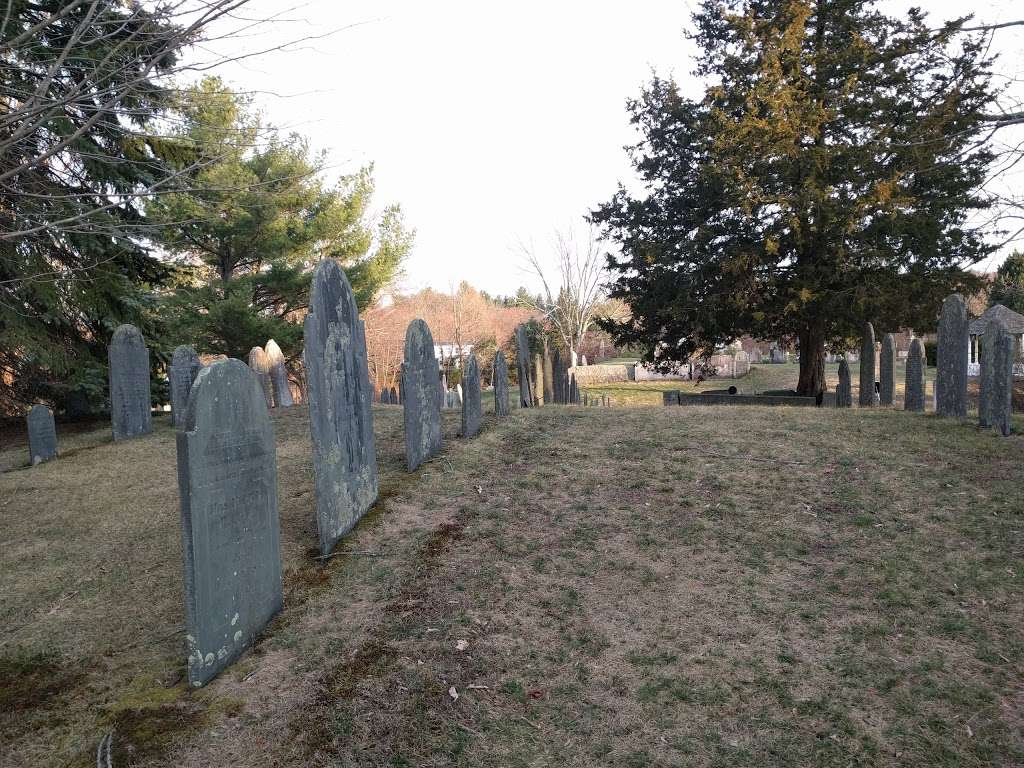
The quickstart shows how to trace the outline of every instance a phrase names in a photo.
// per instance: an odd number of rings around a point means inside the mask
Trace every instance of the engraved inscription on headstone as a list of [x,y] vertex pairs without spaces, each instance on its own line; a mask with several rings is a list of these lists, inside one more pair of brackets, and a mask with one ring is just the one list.
[[263,392],[267,407],[270,408],[274,407],[273,389],[270,372],[270,362],[263,348],[261,347],[252,347],[248,356],[248,364],[255,374]]
[[171,405],[171,424],[176,425],[183,418],[192,384],[202,366],[197,353],[190,345],[180,345],[173,351],[171,363],[168,369],[168,377]]
[[895,400],[896,384],[896,342],[893,333],[886,333],[883,337],[881,346],[879,366],[880,385],[879,396],[881,406],[892,406]]
[[873,327],[870,322],[865,322],[863,328],[860,355],[860,382],[858,404],[862,407],[869,407],[875,405],[875,375],[876,367],[875,344],[875,336]]
[[965,301],[959,294],[952,294],[944,300],[939,320],[936,381],[936,411],[938,415],[962,419],[966,418],[967,408],[967,377],[969,342],[969,318]]
[[926,360],[924,347],[920,339],[914,338],[911,342],[906,363],[906,369],[904,403],[905,411],[920,412],[925,411],[925,382],[924,377]]
[[482,416],[481,387],[479,365],[475,354],[471,354],[466,365],[465,373],[463,378],[462,425],[461,437],[468,438],[475,436],[479,432]]
[[495,403],[495,414],[500,417],[504,417],[509,414],[508,393],[508,373],[507,364],[503,352],[499,350],[495,356],[492,375]]
[[[412,472],[424,461],[439,452],[441,445],[440,413],[436,406],[437,361],[434,355],[434,342],[429,328],[423,320],[417,319],[409,324],[406,335],[402,371],[403,410],[407,469]],[[528,382],[528,368],[523,373]],[[527,395],[530,387],[527,382]]]
[[32,407],[27,417],[27,423],[30,459],[30,464],[34,466],[42,462],[49,461],[57,456],[57,440],[53,413],[49,408],[40,404]]
[[139,330],[134,325],[124,324],[116,329],[108,350],[111,411],[113,436],[115,441],[150,433],[152,427],[150,388],[149,351]]
[[289,379],[284,356],[282,351],[274,339],[270,339],[265,346],[265,351],[270,368],[269,374],[271,379],[273,399],[277,407],[290,407],[294,405],[294,401],[289,384]]

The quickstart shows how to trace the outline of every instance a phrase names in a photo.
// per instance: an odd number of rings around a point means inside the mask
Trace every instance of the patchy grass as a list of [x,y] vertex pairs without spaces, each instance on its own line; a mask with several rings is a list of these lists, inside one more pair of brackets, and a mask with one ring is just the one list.
[[180,566],[171,430],[131,443],[98,445],[51,464],[1,475],[0,525],[5,532],[0,681],[52,692],[5,718],[5,765],[89,765],[100,737],[113,730],[115,765],[576,766],[1013,766],[1024,761],[1022,509],[1017,475],[1024,455],[1024,438],[1001,439],[967,425],[894,411],[730,408],[616,409],[548,407],[518,412],[472,441],[452,440],[459,414],[446,411],[446,453],[412,476],[401,472],[401,408],[375,408],[384,497],[327,564],[315,563],[308,434],[304,408],[276,413],[287,606],[255,650],[203,690],[187,692],[182,677]]

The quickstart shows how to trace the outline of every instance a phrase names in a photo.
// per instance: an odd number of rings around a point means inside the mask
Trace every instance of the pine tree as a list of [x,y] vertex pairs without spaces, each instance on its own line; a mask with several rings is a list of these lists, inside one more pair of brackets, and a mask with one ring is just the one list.
[[1001,304],[1019,313],[1024,314],[1024,254],[1019,251],[1014,251],[997,270],[996,277],[993,283],[989,297],[989,306]]

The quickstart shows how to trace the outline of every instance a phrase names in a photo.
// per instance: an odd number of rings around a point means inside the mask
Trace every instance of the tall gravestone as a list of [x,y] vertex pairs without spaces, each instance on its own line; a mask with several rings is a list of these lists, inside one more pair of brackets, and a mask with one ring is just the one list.
[[264,395],[266,404],[268,408],[274,407],[273,389],[270,372],[270,362],[263,348],[261,347],[252,347],[248,356],[248,364],[256,376]]
[[199,357],[193,347],[186,345],[180,345],[173,351],[171,363],[168,369],[168,380],[171,404],[171,425],[177,425],[182,418],[185,412],[191,387],[202,366]]
[[479,365],[475,354],[471,354],[467,363],[463,378],[462,423],[461,437],[466,438],[473,437],[478,433],[482,418],[481,386]]
[[873,327],[870,322],[866,322],[863,327],[860,357],[860,385],[858,403],[861,407],[869,407],[874,405],[876,361],[875,336]]
[[883,337],[881,345],[879,365],[880,389],[880,404],[884,406],[892,406],[895,400],[896,386],[896,357],[897,351],[895,337],[892,333],[886,333]]
[[[424,461],[438,453],[441,447],[440,413],[435,404],[437,380],[437,363],[434,353],[434,341],[428,326],[422,319],[415,319],[407,328],[402,369],[403,408],[407,470],[413,471]],[[528,368],[522,372],[527,381],[527,394],[529,394]]]
[[52,411],[44,405],[38,404],[32,407],[27,417],[27,424],[30,460],[32,466],[52,459],[57,456],[57,439],[54,419]]
[[283,353],[279,346],[274,339],[270,339],[265,346],[265,352],[270,368],[269,372],[272,388],[273,400],[277,407],[290,407],[294,405],[294,401],[291,391],[288,374]]
[[979,366],[980,370],[979,383],[979,400],[978,405],[979,427],[986,428],[992,426],[991,416],[995,370],[994,343],[997,337],[1000,326],[997,320],[991,320],[986,325],[984,331],[978,339],[979,350]]
[[550,401],[546,401],[544,397],[544,371],[543,356],[538,352],[534,357],[534,376],[532,385],[535,403],[539,406],[546,403],[550,404]]
[[845,358],[840,360],[838,372],[838,383],[836,391],[836,403],[837,407],[852,407],[852,387],[851,374],[849,364]]
[[508,373],[507,364],[503,352],[499,350],[495,356],[492,375],[492,381],[494,393],[494,404],[496,416],[501,417],[508,416],[509,412],[508,399]]
[[399,393],[396,387],[392,386],[390,390],[390,404],[395,405],[401,404],[401,401]]
[[924,346],[920,339],[914,338],[911,342],[906,363],[904,405],[905,411],[921,412],[925,410],[925,375],[926,358]]
[[965,419],[967,412],[967,376],[969,344],[969,318],[965,300],[958,294],[952,294],[944,300],[939,320],[936,381],[936,413],[941,416]]
[[253,641],[282,606],[282,574],[280,553],[275,440],[262,388],[251,369],[237,359],[219,360],[202,369],[195,380],[176,438],[182,528],[188,681],[193,687],[205,684],[238,657]]
[[111,411],[113,437],[115,441],[151,433],[152,425],[150,382],[149,352],[142,335],[134,325],[124,324],[116,329],[108,350]]
[[567,401],[567,392],[568,386],[566,370],[561,357],[560,351],[556,348],[553,358],[553,394],[554,402],[560,404],[565,404]]
[[531,390],[530,377],[529,344],[525,325],[520,324],[516,330],[517,354],[517,371],[520,394],[520,407],[524,408],[531,407],[533,403],[533,394]]
[[[316,497],[316,516],[321,554],[331,553],[338,540],[352,528],[377,499],[379,487],[372,410],[373,390],[369,381],[364,325],[359,318],[357,305],[345,273],[334,259],[324,259],[316,267],[313,277],[309,312],[304,322],[305,346],[303,356],[307,385]],[[430,388],[432,406],[436,382],[434,377]]]
[[[990,405],[990,419],[992,427],[1002,436],[1009,436],[1012,430],[1011,425],[1013,383],[1014,338],[1000,322],[996,329],[990,353],[993,359],[993,376]],[[991,325],[987,333],[992,330]]]
[[543,359],[543,399],[545,404],[551,404],[555,402],[553,388],[553,363],[550,348],[545,348]]
[[381,388],[379,395],[379,402],[382,404],[389,404],[389,391],[385,388]]
[[580,394],[575,375],[575,373],[569,373],[569,404],[580,404]]

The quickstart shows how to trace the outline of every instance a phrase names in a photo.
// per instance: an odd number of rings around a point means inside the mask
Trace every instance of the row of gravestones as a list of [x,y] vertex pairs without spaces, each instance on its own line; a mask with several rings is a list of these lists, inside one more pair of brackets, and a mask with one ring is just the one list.
[[521,407],[541,406],[545,404],[581,404],[581,394],[574,374],[570,372],[568,363],[563,361],[559,350],[555,349],[553,357],[547,350],[543,355],[539,354],[534,355],[532,378],[531,376],[526,328],[521,325],[516,329],[516,338],[518,351],[517,364],[517,371],[519,382]]
[[382,388],[379,395],[379,403],[386,405],[401,405],[401,399],[399,391],[394,387],[389,388]]
[[[958,294],[952,294],[943,301],[938,330],[937,368],[935,386],[935,412],[940,416],[967,419],[967,381],[970,321],[965,300]],[[1011,433],[1014,346],[1012,337],[1001,321],[991,320],[981,338],[980,355],[979,427],[994,429],[1005,437]],[[925,409],[925,349],[920,339],[913,338],[906,361],[904,409],[922,413]],[[876,404],[874,378],[876,355],[874,328],[866,322],[861,345],[859,406],[868,407]],[[896,346],[893,334],[884,334],[879,357],[879,373],[878,404],[890,406],[894,403]],[[852,407],[851,373],[847,362],[844,358],[840,363],[836,402],[839,407]]]

